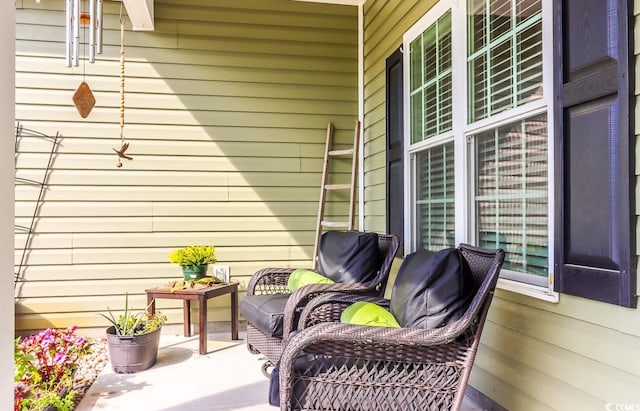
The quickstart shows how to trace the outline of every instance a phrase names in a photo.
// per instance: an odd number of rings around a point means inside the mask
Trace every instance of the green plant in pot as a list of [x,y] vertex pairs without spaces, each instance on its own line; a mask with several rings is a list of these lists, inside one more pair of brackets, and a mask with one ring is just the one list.
[[129,307],[128,294],[125,294],[125,304],[123,313],[116,318],[112,311],[108,307],[108,315],[100,314],[110,322],[111,326],[106,330],[110,361],[113,369],[116,373],[133,373],[147,369],[154,365],[157,359],[161,327],[168,319],[159,311],[153,314],[146,310],[137,312]]
[[169,255],[169,262],[180,265],[182,268],[184,280],[197,280],[203,278],[206,274],[208,264],[215,264],[217,261],[215,253],[215,247],[211,245],[191,245],[184,248],[172,251]]

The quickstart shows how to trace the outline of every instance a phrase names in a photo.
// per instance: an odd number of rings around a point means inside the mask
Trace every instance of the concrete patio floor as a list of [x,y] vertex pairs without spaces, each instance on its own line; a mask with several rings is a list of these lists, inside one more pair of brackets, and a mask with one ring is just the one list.
[[[135,374],[115,374],[108,364],[77,406],[75,411],[102,410],[146,410],[150,411],[217,410],[274,411],[278,409],[269,405],[267,400],[269,381],[262,375],[260,355],[251,355],[246,348],[244,333],[240,333],[241,340],[232,341],[228,332],[224,333],[209,333],[208,338],[208,347],[210,351],[207,355],[198,355],[198,337],[184,337],[176,335],[162,335],[157,363],[149,369]],[[461,409],[465,411],[481,411],[480,407],[467,400]]]

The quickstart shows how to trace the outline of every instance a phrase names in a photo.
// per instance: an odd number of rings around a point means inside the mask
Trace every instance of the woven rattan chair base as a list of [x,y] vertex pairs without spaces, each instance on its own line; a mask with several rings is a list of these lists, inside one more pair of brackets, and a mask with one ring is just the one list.
[[[272,364],[276,364],[280,359],[282,352],[282,339],[280,338],[269,337],[250,323],[247,323],[247,341],[251,343],[250,350],[254,350],[267,358]],[[259,346],[259,350],[255,348]]]
[[404,411],[409,410],[429,410],[438,411],[451,409],[454,402],[455,389],[460,379],[460,364],[440,365],[385,361],[353,360],[349,361],[342,358],[326,358],[318,357],[311,366],[314,370],[302,370],[294,375],[292,390],[296,393],[291,398],[292,402],[283,408],[287,410],[351,410],[355,411],[390,410]]

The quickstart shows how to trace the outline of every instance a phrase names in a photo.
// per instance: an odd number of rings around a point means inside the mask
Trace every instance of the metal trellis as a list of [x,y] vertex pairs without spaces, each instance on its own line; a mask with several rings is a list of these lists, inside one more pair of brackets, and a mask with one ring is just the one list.
[[24,128],[19,122],[16,126],[15,137],[15,156],[16,168],[18,159],[19,147],[19,138],[25,136],[25,133],[29,133],[29,136],[41,137],[52,142],[47,164],[42,180],[40,181],[19,177],[15,178],[16,183],[30,184],[39,187],[39,192],[29,226],[25,226],[16,224],[15,228],[27,234],[19,264],[15,272],[14,283],[14,290],[22,275],[27,251],[31,241],[36,219],[38,215],[39,209],[43,199],[45,187],[47,183],[49,174],[60,136],[58,131],[54,137],[34,130]]

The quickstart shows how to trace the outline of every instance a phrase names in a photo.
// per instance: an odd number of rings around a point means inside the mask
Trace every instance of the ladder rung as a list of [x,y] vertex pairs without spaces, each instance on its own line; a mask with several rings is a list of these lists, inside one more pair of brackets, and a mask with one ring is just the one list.
[[353,153],[353,148],[349,148],[351,149],[337,150],[333,150],[328,153],[331,156],[341,156],[352,155]]
[[350,189],[352,185],[348,184],[328,184],[324,186],[326,190],[341,190]]
[[321,226],[326,227],[339,228],[343,227],[347,228],[349,227],[349,223],[347,222],[334,222],[324,221],[325,220],[321,221]]
[[25,231],[29,231],[30,229],[29,227],[21,225],[17,225],[16,223],[15,228],[17,229]]

